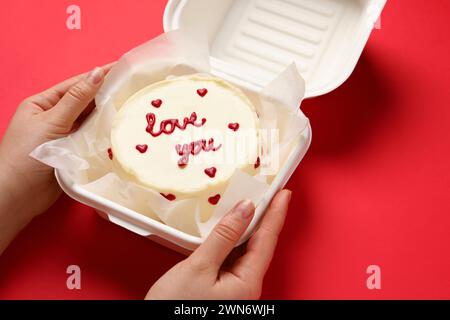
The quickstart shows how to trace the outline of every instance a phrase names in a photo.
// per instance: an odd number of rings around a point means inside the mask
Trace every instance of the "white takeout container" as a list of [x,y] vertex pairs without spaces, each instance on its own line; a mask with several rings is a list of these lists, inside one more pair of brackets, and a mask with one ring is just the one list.
[[[183,27],[199,28],[207,32],[210,48],[211,73],[246,89],[258,91],[279,74],[286,66],[295,61],[298,69],[306,83],[306,98],[325,94],[340,86],[351,74],[360,56],[372,30],[384,7],[386,0],[222,0],[218,1],[204,0],[169,0],[164,15],[164,30],[168,31]],[[180,252],[187,253],[193,250],[202,243],[202,239],[180,231],[90,192],[73,182],[63,171],[55,170],[56,177],[63,190],[74,199],[96,209],[102,217],[133,232]],[[245,242],[255,230],[274,194],[285,185],[307,151],[311,141],[311,128],[309,125],[296,142],[290,154],[270,186],[269,190],[257,207],[253,221],[239,243]]]

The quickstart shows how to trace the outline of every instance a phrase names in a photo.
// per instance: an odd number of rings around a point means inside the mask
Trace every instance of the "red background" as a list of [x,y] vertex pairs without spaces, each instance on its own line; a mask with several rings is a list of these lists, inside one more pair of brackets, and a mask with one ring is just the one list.
[[[292,206],[273,261],[264,283],[263,298],[298,299],[333,298],[450,298],[450,89],[450,39],[449,34],[450,0],[397,0],[389,1],[382,16],[381,30],[375,30],[351,78],[342,86],[330,94],[303,102],[302,109],[312,122],[314,135],[312,147],[288,184],[294,192]],[[181,260],[182,256],[103,220],[89,208],[63,196],[49,211],[33,221],[0,258],[0,299],[21,298],[106,298],[119,299],[142,298],[153,282],[175,263]],[[4,132],[20,100],[70,76],[114,60],[133,47],[161,33],[163,10],[167,1],[133,0],[78,0],[82,10],[82,31],[69,31],[66,27],[66,8],[72,1],[34,1],[16,0],[2,2],[0,21],[1,58],[0,63],[0,135]],[[80,265],[82,272],[82,290],[69,291],[66,287],[66,269],[69,264]],[[372,264],[381,266],[382,290],[368,290],[366,286],[366,267]]]

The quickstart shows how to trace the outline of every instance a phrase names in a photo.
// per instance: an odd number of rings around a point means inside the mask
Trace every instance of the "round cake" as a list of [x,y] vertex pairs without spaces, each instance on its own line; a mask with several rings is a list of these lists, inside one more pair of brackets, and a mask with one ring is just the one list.
[[258,117],[254,106],[240,89],[218,78],[195,75],[175,78],[155,83],[144,88],[133,95],[122,105],[114,120],[111,133],[112,148],[110,155],[120,174],[146,187],[152,188],[171,201],[191,197],[200,197],[213,206],[217,204],[227,183],[237,168],[254,175],[259,168],[258,146]]

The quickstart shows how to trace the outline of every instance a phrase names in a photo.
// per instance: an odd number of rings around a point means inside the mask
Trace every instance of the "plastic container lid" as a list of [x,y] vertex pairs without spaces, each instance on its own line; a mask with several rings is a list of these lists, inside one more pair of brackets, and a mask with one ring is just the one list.
[[375,23],[380,15],[387,0],[222,0],[218,1],[204,0],[169,0],[164,15],[164,30],[168,31],[182,27],[200,28],[207,33],[210,46],[212,73],[233,82],[255,89],[262,88],[287,66],[294,61],[306,82],[306,97],[318,96],[329,92],[341,85],[351,74],[361,54]]

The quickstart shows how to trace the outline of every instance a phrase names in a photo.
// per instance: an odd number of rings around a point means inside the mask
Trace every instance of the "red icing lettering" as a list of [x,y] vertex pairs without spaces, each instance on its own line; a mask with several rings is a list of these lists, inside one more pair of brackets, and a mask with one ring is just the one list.
[[152,135],[153,137],[157,137],[162,134],[170,134],[174,132],[176,128],[181,130],[185,130],[188,125],[192,125],[198,127],[200,127],[204,125],[206,121],[205,117],[201,119],[201,122],[197,122],[197,114],[193,111],[190,117],[185,117],[182,124],[178,119],[169,119],[161,121],[159,131],[153,131],[156,123],[156,117],[154,113],[149,113],[146,115],[147,123],[146,131]]
[[177,144],[175,147],[177,154],[181,157],[178,162],[179,167],[183,167],[188,164],[190,155],[197,155],[203,151],[207,152],[212,151],[216,151],[220,149],[222,145],[214,146],[214,140],[215,139],[211,138],[207,141],[204,139],[192,142],[188,144],[182,144],[184,145]]

